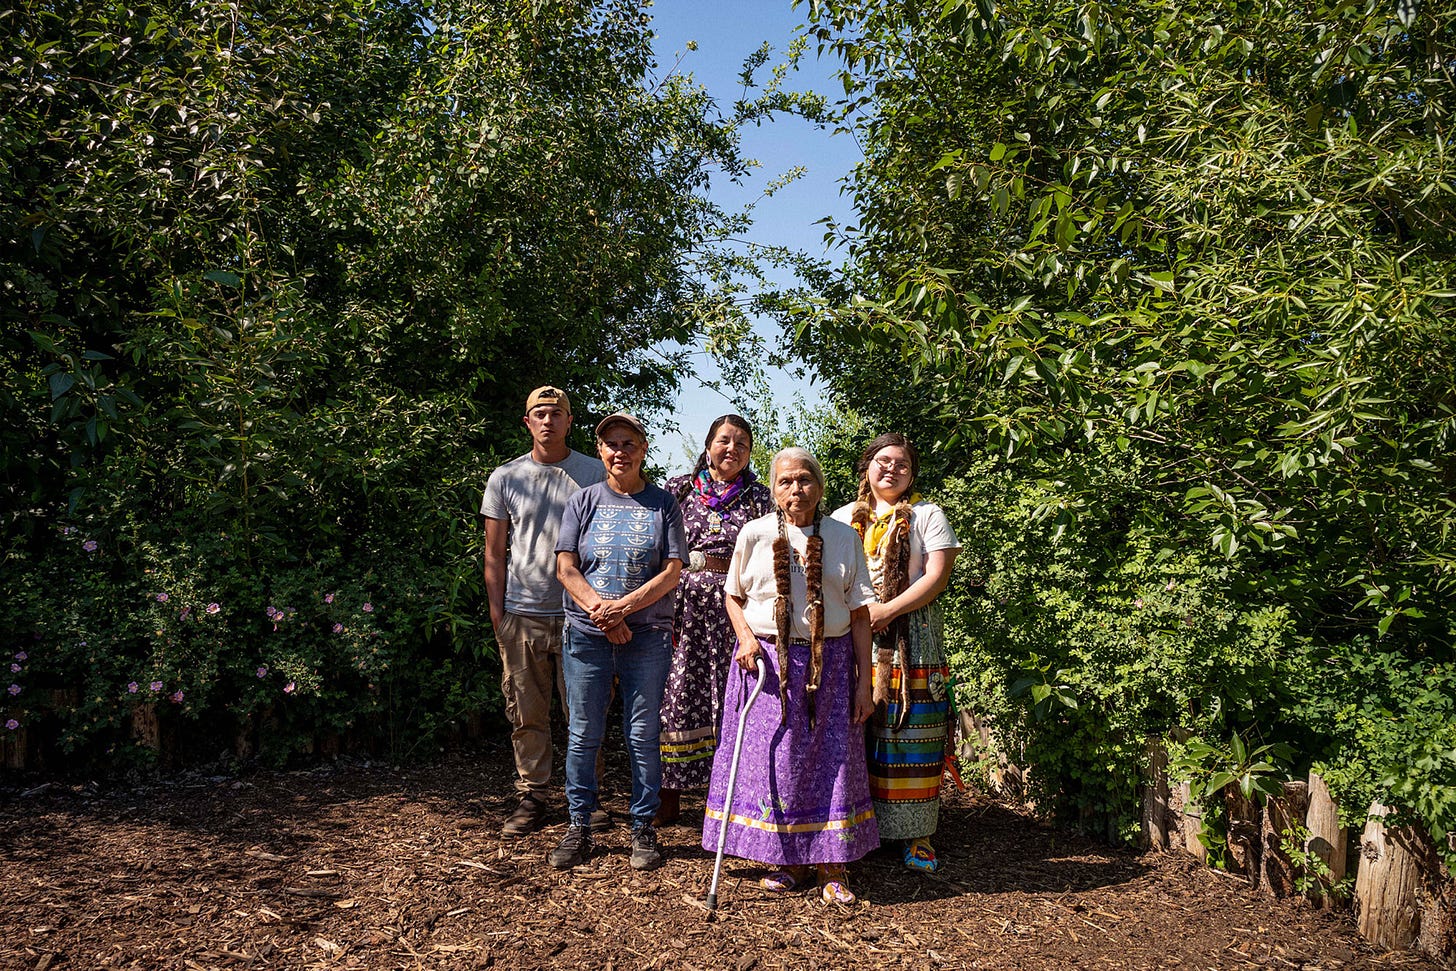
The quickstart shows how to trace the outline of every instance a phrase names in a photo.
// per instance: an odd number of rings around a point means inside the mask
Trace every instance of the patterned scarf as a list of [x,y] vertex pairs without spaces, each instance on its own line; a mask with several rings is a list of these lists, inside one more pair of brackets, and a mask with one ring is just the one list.
[[727,482],[715,480],[708,469],[701,471],[693,482],[693,486],[698,502],[704,506],[715,511],[725,509],[753,482],[755,477],[750,469],[745,468],[738,476]]
[[[809,723],[812,729],[815,721],[815,693],[818,689],[822,671],[824,638],[824,607],[822,598],[823,544],[821,532],[822,512],[816,507],[811,528],[814,532],[807,538],[805,561],[811,656],[805,687]],[[786,519],[780,507],[777,511],[778,535],[773,544],[774,572],[776,588],[775,617],[777,630],[776,655],[780,677],[781,723],[786,722],[789,649],[792,639],[792,600],[791,573],[792,547],[787,535]]]

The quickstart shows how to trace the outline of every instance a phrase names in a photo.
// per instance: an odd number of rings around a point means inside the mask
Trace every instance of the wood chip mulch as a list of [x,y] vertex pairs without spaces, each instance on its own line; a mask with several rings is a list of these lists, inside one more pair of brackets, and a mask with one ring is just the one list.
[[[703,906],[714,861],[700,846],[701,797],[685,796],[684,823],[660,830],[667,863],[644,875],[628,868],[625,824],[601,836],[596,856],[578,870],[558,873],[545,862],[566,821],[558,803],[545,829],[524,839],[503,840],[499,822],[511,806],[508,750],[501,747],[411,770],[350,759],[302,772],[260,772],[239,778],[194,775],[134,790],[55,784],[0,788],[0,858],[4,863],[4,905],[0,912],[0,967],[21,969],[456,968],[750,969],[1275,968],[1436,968],[1416,955],[1378,952],[1360,941],[1349,918],[1261,896],[1239,881],[1176,855],[1137,854],[1046,828],[1024,814],[973,795],[948,793],[937,844],[944,866],[935,877],[909,873],[885,850],[851,868],[852,885],[862,899],[852,907],[827,907],[812,894],[774,896],[757,888],[763,869],[739,860],[726,861],[714,923]],[[620,821],[626,808],[626,767],[612,764],[616,792],[606,802]]]

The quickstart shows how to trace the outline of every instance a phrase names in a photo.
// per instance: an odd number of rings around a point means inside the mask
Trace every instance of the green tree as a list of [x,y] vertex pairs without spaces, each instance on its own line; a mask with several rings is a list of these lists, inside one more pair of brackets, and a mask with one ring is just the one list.
[[[11,712],[38,718],[38,688],[87,682],[88,711],[63,714],[76,737],[102,745],[127,716],[129,680],[184,689],[181,710],[195,719],[247,720],[273,703],[255,698],[263,669],[292,706],[317,705],[298,725],[339,723],[384,698],[412,733],[493,697],[479,633],[478,494],[490,466],[524,447],[520,405],[531,386],[549,381],[573,390],[580,424],[623,401],[648,412],[667,402],[685,363],[660,347],[691,338],[713,277],[697,272],[717,244],[722,216],[706,198],[709,171],[732,179],[744,171],[733,127],[689,79],[656,74],[647,19],[638,2],[208,2],[180,7],[84,0],[24,5],[0,13],[0,226],[0,447],[7,574],[29,593],[4,608],[11,630],[51,646],[27,652],[27,684]],[[326,636],[364,622],[331,614],[342,603],[367,604],[392,660]],[[216,601],[207,638],[168,626]],[[56,604],[65,589],[83,594],[81,611]],[[167,593],[169,625],[150,616]]]
[[[1003,534],[1070,544],[1074,597],[1059,623],[1041,623],[1046,582],[992,541],[990,570],[1017,574],[998,606],[1016,622],[982,653],[1001,668],[1006,686],[1033,675],[1046,699],[1077,683],[1102,703],[1057,713],[1089,732],[1084,760],[1105,754],[1124,780],[1135,779],[1132,737],[1096,741],[1114,704],[1120,733],[1188,727],[1219,734],[1303,733],[1307,757],[1401,760],[1370,747],[1341,748],[1335,723],[1314,710],[1330,700],[1308,672],[1328,663],[1353,677],[1347,645],[1362,634],[1381,641],[1384,672],[1422,664],[1447,672],[1456,629],[1452,611],[1456,407],[1455,196],[1450,145],[1456,13],[1438,4],[1125,3],[809,1],[810,39],[843,63],[842,120],[865,144],[865,159],[850,179],[857,225],[838,228],[851,258],[795,321],[798,346],[865,415],[934,433],[955,471],[990,453],[1016,482],[1000,516],[966,523],[973,542]],[[1236,611],[1210,615],[1222,655],[1259,663],[1246,679],[1194,664],[1166,670],[1158,704],[1131,700],[1140,678],[1112,663],[1140,642],[1106,639],[1122,622],[1112,605],[1139,598],[1160,563],[1199,577],[1204,597]],[[1124,813],[1128,793],[1103,790],[1091,803]],[[1259,685],[1296,687],[1276,705]]]
[[885,356],[896,360],[948,440],[978,439],[1062,482],[1063,509],[1092,512],[1082,467],[1088,444],[1104,439],[1153,461],[1147,480],[1179,519],[1226,555],[1244,546],[1275,550],[1302,536],[1299,553],[1278,559],[1280,594],[1306,601],[1308,621],[1403,623],[1446,644],[1453,634],[1443,607],[1451,586],[1456,370],[1451,313],[1456,200],[1446,139],[1455,98],[1450,69],[1456,14],[1430,4],[1193,5],[810,3],[814,37],[845,60],[846,111],[866,143],[866,160],[852,178],[860,225],[848,238],[852,265],[830,310],[803,332],[815,360],[863,360],[866,342],[877,360],[850,370],[846,386],[862,394]]

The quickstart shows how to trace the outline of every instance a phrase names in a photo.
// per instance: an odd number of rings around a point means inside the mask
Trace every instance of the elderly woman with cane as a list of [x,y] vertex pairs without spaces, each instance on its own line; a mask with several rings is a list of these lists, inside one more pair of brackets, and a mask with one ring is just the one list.
[[950,725],[949,673],[942,645],[942,618],[936,599],[945,588],[961,545],[940,506],[924,501],[914,488],[919,469],[918,453],[904,434],[886,433],[869,442],[856,465],[861,477],[858,500],[835,511],[833,518],[851,524],[863,542],[878,597],[869,610],[876,648],[874,687],[875,712],[868,731],[870,784],[881,837],[900,841],[903,865],[922,872],[933,872],[939,866],[930,838],[937,830],[941,783]]
[[[726,609],[740,645],[735,656],[739,668],[728,677],[720,739],[712,771],[702,845],[713,851],[725,826],[725,852],[774,868],[760,883],[765,890],[786,893],[806,884],[814,870],[823,901],[844,904],[854,902],[844,867],[880,845],[868,787],[863,732],[857,729],[873,711],[869,604],[877,602],[860,538],[849,526],[825,517],[820,507],[825,478],[817,460],[804,449],[789,448],[774,456],[769,479],[777,510],[742,527],[725,579]],[[741,746],[735,745],[738,719],[760,659],[766,663],[762,696],[747,714]],[[731,806],[724,803],[734,749],[742,749]]]

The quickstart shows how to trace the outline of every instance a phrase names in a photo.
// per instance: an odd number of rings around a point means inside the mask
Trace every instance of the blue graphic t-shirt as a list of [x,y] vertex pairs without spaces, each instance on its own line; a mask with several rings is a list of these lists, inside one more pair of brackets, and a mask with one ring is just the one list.
[[[665,559],[687,560],[682,515],[675,498],[665,490],[648,482],[641,491],[626,497],[615,492],[604,481],[585,488],[567,500],[555,551],[576,553],[583,576],[603,600],[617,600],[641,586],[662,571]],[[627,616],[628,627],[634,632],[651,629],[671,630],[674,614],[674,592],[670,590],[654,603]],[[569,625],[596,635],[601,633],[569,594],[563,594],[563,605]]]

